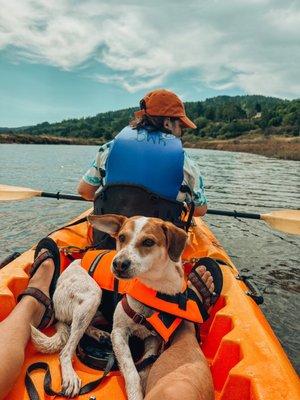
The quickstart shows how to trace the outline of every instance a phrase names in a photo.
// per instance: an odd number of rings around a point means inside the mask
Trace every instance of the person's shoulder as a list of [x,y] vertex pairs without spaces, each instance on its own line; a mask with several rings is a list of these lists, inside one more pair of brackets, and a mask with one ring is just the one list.
[[100,146],[98,152],[101,153],[105,152],[105,151],[109,150],[113,142],[113,140],[112,140],[108,142],[103,144],[103,145]]

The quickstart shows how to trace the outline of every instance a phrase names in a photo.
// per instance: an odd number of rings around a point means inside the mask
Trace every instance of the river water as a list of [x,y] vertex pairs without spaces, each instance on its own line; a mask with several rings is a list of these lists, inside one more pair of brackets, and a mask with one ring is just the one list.
[[[254,281],[264,294],[265,302],[262,308],[267,318],[280,340],[296,369],[300,370],[299,343],[299,320],[300,298],[299,271],[300,241],[298,237],[271,230],[261,221],[243,220],[207,215],[205,220],[229,254],[241,273],[251,274]],[[246,211],[263,213],[282,208],[300,208],[300,162],[267,158],[257,155],[194,149],[188,151],[197,161],[205,180],[207,197],[211,208]],[[75,193],[77,183],[92,161],[97,151],[97,146],[37,145],[0,144],[0,183],[5,184],[28,187],[49,192]],[[41,198],[36,198],[29,200],[0,203],[0,260],[15,251],[22,252],[48,233],[76,216],[87,208],[87,203]]]

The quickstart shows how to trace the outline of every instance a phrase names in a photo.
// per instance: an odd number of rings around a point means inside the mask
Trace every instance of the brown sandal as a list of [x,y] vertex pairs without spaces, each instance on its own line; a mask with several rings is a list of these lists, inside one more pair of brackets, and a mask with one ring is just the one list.
[[[213,259],[208,257],[205,257],[198,260],[191,271],[188,277],[190,281],[201,295],[203,304],[205,309],[208,310],[211,306],[215,304],[221,293],[223,285],[223,275],[220,267],[218,263]],[[198,267],[202,265],[205,266],[206,270],[210,272],[213,278],[213,282],[215,287],[214,293],[211,293],[206,285],[200,276],[196,271],[197,266]]]
[[[53,295],[60,272],[60,259],[59,250],[56,244],[52,239],[47,237],[42,239],[38,244],[35,251],[35,259],[29,274],[31,278],[32,277],[45,260],[50,258],[53,259],[55,268],[49,289],[50,298],[43,293],[40,289],[33,287],[28,287],[18,296],[17,301],[19,302],[21,298],[27,295],[34,297],[36,300],[45,306],[45,311],[40,323],[37,329],[42,329],[48,326],[54,317],[54,312],[52,300]],[[42,248],[48,250],[38,256],[38,254]]]

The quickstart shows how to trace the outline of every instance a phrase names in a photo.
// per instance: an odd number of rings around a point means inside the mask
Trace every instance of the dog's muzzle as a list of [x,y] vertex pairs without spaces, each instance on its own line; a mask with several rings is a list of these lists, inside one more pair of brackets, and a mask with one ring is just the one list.
[[123,260],[114,259],[112,266],[113,268],[113,272],[117,277],[124,278],[129,277],[129,268],[131,265],[131,261],[127,259]]

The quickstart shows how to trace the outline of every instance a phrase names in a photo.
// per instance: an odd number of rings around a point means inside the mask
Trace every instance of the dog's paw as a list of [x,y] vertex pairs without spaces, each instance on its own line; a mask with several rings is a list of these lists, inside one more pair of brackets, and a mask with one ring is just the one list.
[[81,380],[75,372],[70,372],[64,376],[62,384],[62,391],[66,397],[76,397],[78,394],[81,388]]
[[89,326],[86,331],[86,334],[94,339],[98,341],[101,339],[110,339],[110,333],[99,329],[95,327],[91,326]]

